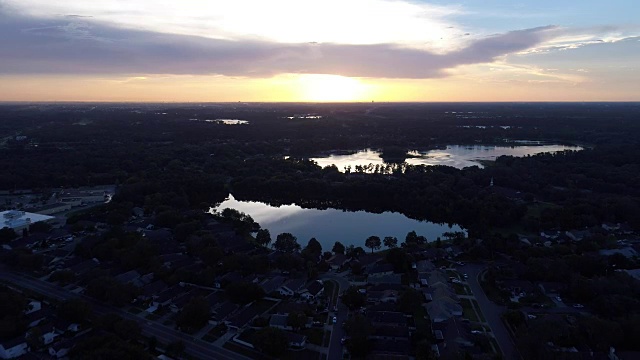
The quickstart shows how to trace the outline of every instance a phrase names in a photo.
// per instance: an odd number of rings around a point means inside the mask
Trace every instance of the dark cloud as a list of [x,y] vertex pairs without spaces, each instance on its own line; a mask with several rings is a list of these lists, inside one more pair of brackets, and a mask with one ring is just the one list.
[[365,45],[351,45],[316,43],[284,44],[261,41],[235,41],[166,34],[115,28],[90,22],[86,19],[65,18],[58,20],[41,20],[0,14],[0,73],[12,74],[218,74],[233,76],[266,77],[282,73],[321,73],[360,77],[401,78],[431,78],[445,76],[445,70],[462,65],[489,62],[500,56],[534,47],[552,37],[552,27],[546,27],[515,31],[488,37],[472,42],[465,48],[445,54],[406,48],[391,44]]

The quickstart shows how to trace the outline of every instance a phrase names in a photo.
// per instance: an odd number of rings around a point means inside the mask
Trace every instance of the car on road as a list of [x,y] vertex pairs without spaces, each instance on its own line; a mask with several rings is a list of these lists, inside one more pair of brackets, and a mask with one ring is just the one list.
[[481,334],[482,332],[478,330],[472,330],[471,333],[474,334]]
[[558,296],[555,298],[558,302],[562,302],[562,298],[559,296]]
[[584,308],[584,305],[577,303],[579,304],[574,304],[573,307],[576,308]]
[[332,323],[335,324],[337,323],[337,317],[334,316],[332,319]]
[[464,273],[463,276],[465,279],[468,279],[468,274]]

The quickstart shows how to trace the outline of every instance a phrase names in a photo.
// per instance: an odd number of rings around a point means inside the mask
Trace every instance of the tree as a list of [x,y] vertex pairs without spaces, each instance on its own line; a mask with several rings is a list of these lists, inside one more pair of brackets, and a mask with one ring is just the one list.
[[289,343],[285,333],[279,329],[271,327],[266,327],[256,331],[253,340],[253,344],[256,349],[269,355],[275,357],[279,357],[287,350]]
[[345,252],[345,247],[341,242],[337,241],[336,241],[332,249],[332,252],[336,254],[344,254]]
[[263,289],[259,285],[248,282],[242,281],[240,282],[232,283],[227,286],[226,290],[226,294],[228,295],[232,302],[242,304],[247,304],[253,301],[257,300],[261,298],[265,295]]
[[342,296],[342,301],[349,309],[354,310],[359,308],[365,305],[366,301],[366,296],[358,291],[358,288],[352,286],[345,290]]
[[26,340],[27,344],[32,351],[36,351],[43,347],[44,345],[44,341],[42,332],[40,328],[36,326],[32,328],[27,332],[25,340]]
[[203,296],[199,296],[194,298],[186,305],[184,307],[177,317],[176,321],[176,325],[183,330],[189,332],[197,330],[207,324],[210,316],[210,306],[208,301]]
[[270,244],[272,240],[271,237],[270,233],[268,229],[259,229],[256,235],[256,242],[260,245],[266,247]]
[[322,247],[318,240],[314,238],[311,238],[308,243],[308,244],[305,249],[307,249],[314,254],[318,254],[318,257],[322,252]]
[[371,345],[369,338],[372,332],[372,326],[366,317],[358,314],[346,320],[345,329],[351,338],[347,346],[353,358],[365,358],[367,354],[371,351]]
[[386,261],[393,265],[395,272],[404,272],[408,270],[410,265],[410,261],[411,259],[407,252],[404,248],[391,248],[386,254]]
[[405,243],[408,244],[413,243],[417,243],[417,239],[418,237],[416,232],[415,231],[411,231],[409,232],[408,232],[405,238]]
[[77,323],[81,323],[87,321],[89,316],[91,315],[92,309],[90,304],[82,300],[78,299],[70,299],[58,305],[57,312],[58,316],[66,320]]
[[365,254],[364,248],[363,250],[362,247],[356,247],[353,245],[349,245],[349,246],[346,251],[346,256],[352,259],[356,259]]
[[52,226],[48,223],[44,221],[40,221],[34,223],[29,226],[29,232],[34,233],[45,233],[49,232],[52,228]]
[[382,242],[381,244],[381,239],[377,236],[369,236],[365,241],[365,246],[371,249],[372,253],[375,249],[376,250],[380,249]]
[[308,319],[306,315],[302,312],[293,311],[288,314],[287,319],[287,325],[293,328],[294,331],[298,331],[305,327],[307,323]]
[[292,253],[300,250],[301,246],[297,241],[297,238],[290,233],[282,233],[277,236],[275,243],[274,242],[273,246],[276,250],[288,253]]
[[393,248],[397,247],[398,241],[398,240],[396,237],[388,236],[384,238],[383,243],[387,248]]
[[168,344],[166,348],[166,351],[169,356],[176,357],[180,357],[184,352],[186,348],[184,343],[180,340],[178,340]]
[[158,340],[157,337],[153,336],[151,336],[148,341],[148,348],[150,352],[155,352],[158,344]]
[[13,240],[18,237],[17,233],[12,229],[8,227],[3,227],[0,231],[0,243],[7,243]]

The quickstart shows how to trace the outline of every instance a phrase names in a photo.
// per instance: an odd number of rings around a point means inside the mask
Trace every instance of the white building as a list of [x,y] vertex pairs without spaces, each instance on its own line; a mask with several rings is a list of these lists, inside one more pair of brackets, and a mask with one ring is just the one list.
[[54,217],[45,215],[15,210],[6,211],[0,212],[0,228],[8,227],[12,229],[17,232],[24,229],[29,227],[31,224],[42,221],[48,221],[54,219]]

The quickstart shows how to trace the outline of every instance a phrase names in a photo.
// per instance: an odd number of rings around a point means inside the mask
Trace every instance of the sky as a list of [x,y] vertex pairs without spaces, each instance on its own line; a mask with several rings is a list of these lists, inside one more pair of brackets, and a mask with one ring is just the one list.
[[321,101],[640,101],[640,3],[636,0],[531,0],[527,1],[507,0],[429,1],[407,0],[98,0],[0,0],[0,101],[151,101],[156,102]]

